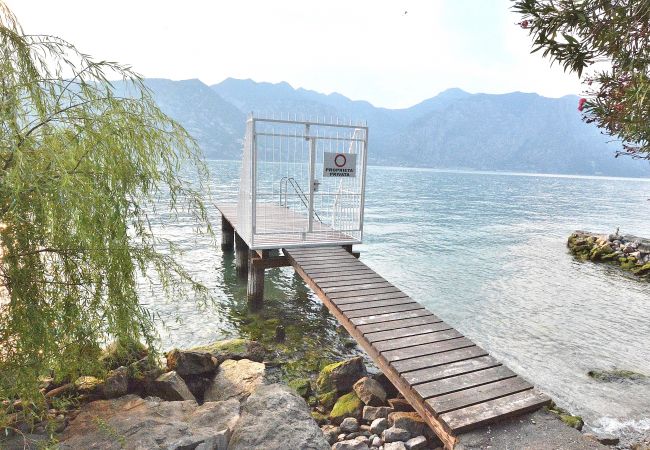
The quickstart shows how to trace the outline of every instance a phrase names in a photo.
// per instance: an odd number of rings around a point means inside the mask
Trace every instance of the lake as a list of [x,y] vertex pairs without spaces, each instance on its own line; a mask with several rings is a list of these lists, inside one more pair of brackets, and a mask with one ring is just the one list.
[[[571,232],[578,229],[612,234],[619,226],[621,233],[650,237],[650,180],[615,178],[450,171],[402,168],[368,167],[364,244],[358,247],[365,263],[552,397],[561,406],[583,417],[590,428],[620,435],[650,429],[650,384],[643,382],[600,382],[587,377],[588,370],[619,368],[650,374],[650,286],[611,266],[576,261],[567,251],[566,241]],[[332,358],[357,351],[308,288],[287,268],[268,271],[265,310],[252,314],[245,305],[245,282],[235,275],[232,256],[223,254],[214,244],[193,234],[193,224],[183,218],[172,223],[160,216],[154,225],[161,234],[172,239],[186,251],[182,258],[194,275],[212,289],[216,303],[199,306],[193,299],[175,298],[169,301],[147,291],[144,302],[164,320],[160,333],[163,348],[192,346],[235,335],[266,340],[279,323],[287,329],[288,345],[310,357]],[[238,188],[239,162],[210,161],[212,198],[235,200]],[[216,210],[212,218],[218,231],[220,220]]]

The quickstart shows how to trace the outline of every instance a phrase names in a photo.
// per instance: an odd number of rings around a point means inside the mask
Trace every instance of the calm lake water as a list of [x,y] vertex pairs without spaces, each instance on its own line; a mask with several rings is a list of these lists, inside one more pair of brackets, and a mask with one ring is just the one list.
[[[583,417],[590,428],[621,435],[650,429],[650,384],[646,382],[604,383],[588,378],[588,370],[619,368],[650,374],[650,286],[609,266],[578,262],[568,254],[565,243],[571,231],[578,229],[609,233],[620,227],[621,233],[650,237],[650,180],[517,174],[460,172],[396,168],[374,167],[368,168],[364,245],[359,246],[364,262],[554,398],[559,405]],[[193,299],[162,300],[159,295],[149,295],[145,303],[165,321],[160,331],[163,348],[201,344],[232,335],[268,339],[278,323],[287,328],[288,346],[309,355],[327,358],[356,351],[307,287],[288,268],[271,270],[267,277],[265,310],[252,314],[246,309],[245,282],[235,276],[232,257],[224,254],[206,239],[196,239],[191,222],[166,223],[162,216],[156,227],[187,251],[182,258],[195,275],[214,291],[215,304],[199,306]],[[211,161],[213,198],[235,199],[238,187],[239,162]],[[218,230],[220,216],[215,212],[213,219]]]

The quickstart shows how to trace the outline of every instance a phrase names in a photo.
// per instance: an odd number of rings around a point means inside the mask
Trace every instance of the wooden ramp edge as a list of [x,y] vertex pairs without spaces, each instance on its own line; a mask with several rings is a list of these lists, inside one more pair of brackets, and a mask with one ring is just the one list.
[[319,297],[337,319],[355,339],[415,409],[426,421],[448,449],[453,449],[459,434],[488,423],[538,409],[550,403],[550,398],[534,389],[532,385],[493,358],[484,350],[416,302],[341,247],[282,249],[296,271]]

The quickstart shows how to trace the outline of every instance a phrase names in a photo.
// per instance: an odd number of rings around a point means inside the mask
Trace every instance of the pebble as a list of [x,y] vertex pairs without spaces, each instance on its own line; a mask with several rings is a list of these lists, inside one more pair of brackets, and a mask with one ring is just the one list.
[[357,419],[352,417],[347,417],[349,418],[346,418],[341,422],[340,427],[341,432],[345,433],[349,433],[357,431],[359,429],[359,425]]
[[368,446],[363,442],[355,440],[347,440],[335,443],[331,448],[331,450],[369,450]]
[[393,412],[393,409],[389,407],[381,407],[365,406],[363,409],[362,418],[367,421],[371,422],[378,418],[387,418],[390,413]]
[[345,440],[346,436],[346,434],[344,433],[340,434],[339,434],[337,439],[339,440],[337,441],[341,441]]
[[400,441],[407,441],[410,437],[410,433],[406,430],[399,428],[393,426],[383,431],[382,436],[384,442],[389,443]]
[[380,437],[379,436],[375,436],[372,440],[371,443],[372,447],[379,447],[382,445],[382,441]]
[[424,449],[427,445],[427,439],[423,436],[417,436],[405,442],[405,447],[406,445],[407,450],[420,450]]
[[407,450],[406,446],[405,446],[404,442],[399,441],[395,441],[397,442],[385,443],[383,449],[386,450]]

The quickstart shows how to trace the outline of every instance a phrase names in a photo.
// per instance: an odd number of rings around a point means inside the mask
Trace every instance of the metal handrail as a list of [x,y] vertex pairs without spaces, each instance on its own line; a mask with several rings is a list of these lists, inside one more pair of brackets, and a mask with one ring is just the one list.
[[[280,181],[280,206],[288,206],[288,184],[290,183],[304,206],[309,210],[309,202],[304,192],[297,183],[293,177],[282,177]],[[284,196],[285,200],[283,205],[282,198],[282,192],[283,182],[285,188],[284,192]],[[322,221],[315,210],[314,215],[318,221],[322,223]]]

